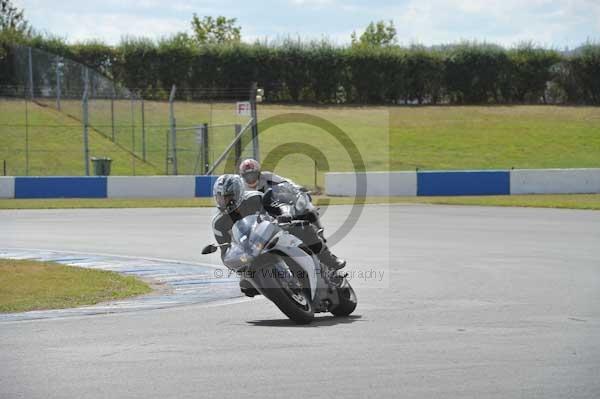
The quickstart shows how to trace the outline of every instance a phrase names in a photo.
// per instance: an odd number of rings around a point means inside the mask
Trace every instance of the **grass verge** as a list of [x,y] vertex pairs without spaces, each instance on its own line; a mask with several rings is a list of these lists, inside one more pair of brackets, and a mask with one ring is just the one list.
[[[416,204],[476,205],[481,206],[499,206],[561,208],[578,209],[600,210],[600,194],[570,194],[566,195],[523,195],[501,196],[464,196],[442,197],[366,197],[365,204],[401,204],[405,203]],[[32,200],[20,199],[0,199],[0,209],[62,209],[85,208],[163,208],[186,207],[214,207],[213,198],[191,198],[189,199],[36,199]],[[348,197],[337,197],[315,196],[314,201],[317,206],[332,205],[348,205],[354,203],[354,198]]]
[[113,272],[87,269],[62,265],[50,262],[39,262],[27,260],[18,260],[0,259],[0,312],[5,313],[39,310],[69,308],[95,304],[100,302],[119,299],[148,293],[152,290],[147,284],[131,276],[124,276]]
[[[366,199],[366,203],[371,204],[424,204],[457,205],[494,206],[520,207],[558,208],[573,209],[600,210],[600,194],[569,194],[567,195],[521,195],[499,196],[475,196],[427,197],[370,197]],[[334,197],[329,199],[331,204],[353,204],[353,198]],[[325,205],[327,198],[317,198],[316,204]]]
[[[340,128],[358,149],[367,171],[408,170],[482,169],[600,167],[600,107],[542,106],[454,106],[394,107],[310,106],[261,104],[258,111],[260,120],[287,114],[306,114],[305,120],[323,120]],[[84,175],[82,131],[81,123],[66,114],[80,115],[81,100],[63,100],[63,113],[31,102],[26,111],[25,102],[0,100],[0,164],[6,159],[8,175],[42,175]],[[89,139],[91,156],[108,156],[112,158],[112,175],[151,175],[165,173],[165,165],[169,111],[167,102],[145,101],[145,127],[146,147],[142,146],[141,120],[130,123],[131,103],[126,101],[115,102],[116,121],[115,142],[112,141],[110,100],[95,100],[90,115],[92,126]],[[353,162],[343,145],[320,127],[304,123],[290,122],[261,131],[260,140],[261,156],[265,170],[272,170],[308,187],[323,186],[325,169],[342,172],[355,170]],[[234,116],[234,104],[177,102],[175,109],[178,127],[191,127],[206,122],[216,125],[246,122]],[[179,174],[198,174],[198,146],[195,128],[177,133]],[[209,161],[214,161],[232,140],[234,133],[233,126],[212,128],[210,135]],[[316,184],[314,159],[320,152],[328,163],[318,166]],[[131,150],[141,157],[142,148],[146,149],[148,163],[131,156]],[[223,164],[215,173],[224,173]],[[26,129],[24,125],[26,117],[30,126]]]

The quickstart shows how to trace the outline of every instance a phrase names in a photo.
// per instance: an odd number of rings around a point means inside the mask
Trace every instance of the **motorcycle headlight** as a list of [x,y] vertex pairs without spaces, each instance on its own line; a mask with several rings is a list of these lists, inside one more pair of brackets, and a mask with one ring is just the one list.
[[259,242],[260,243],[255,243],[253,246],[253,247],[256,252],[260,252],[264,248],[264,244]]

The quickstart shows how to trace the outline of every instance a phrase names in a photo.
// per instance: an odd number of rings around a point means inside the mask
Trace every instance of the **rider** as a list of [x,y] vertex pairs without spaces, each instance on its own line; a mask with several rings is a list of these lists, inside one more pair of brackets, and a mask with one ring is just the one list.
[[[213,188],[213,195],[216,205],[220,212],[213,218],[213,231],[218,244],[229,244],[231,241],[231,230],[235,222],[247,216],[258,213],[265,213],[262,201],[262,193],[255,191],[245,191],[242,180],[239,176],[226,174],[219,177],[216,181]],[[228,248],[226,245],[221,247],[221,256],[223,258]]]
[[[298,185],[291,180],[278,175],[272,172],[262,171],[259,162],[251,157],[241,162],[239,168],[239,174],[243,179],[247,190],[255,190],[263,193],[279,184],[286,182],[290,184],[299,191],[304,191],[304,188]],[[320,242],[324,248],[324,253],[322,261],[327,265],[339,270],[345,266],[346,261],[337,257],[331,253],[325,244],[326,240],[324,237],[324,229],[320,221],[318,212],[316,208],[312,207],[312,210],[308,212],[307,218],[316,228],[320,238]]]
[[[260,213],[267,213],[287,222],[290,218],[288,207],[284,205],[268,204],[266,210],[263,204],[263,193],[256,191],[244,190],[244,185],[240,175],[226,175],[219,176],[213,187],[213,195],[217,206],[220,212],[213,218],[213,231],[218,244],[229,244],[231,240],[231,230],[235,222],[249,215]],[[335,270],[340,269],[345,266],[345,262],[334,256],[323,241],[317,236],[312,229],[299,229],[299,231],[289,231],[304,241],[308,247],[312,250],[323,264]],[[221,253],[222,259],[228,248],[227,246],[221,246]]]
[[288,182],[298,189],[302,189],[301,187],[289,179],[287,179],[271,172],[265,171],[261,172],[260,166],[259,162],[254,159],[249,158],[241,162],[239,168],[239,174],[244,180],[246,187],[246,189],[259,191],[265,193],[270,188],[283,182]]

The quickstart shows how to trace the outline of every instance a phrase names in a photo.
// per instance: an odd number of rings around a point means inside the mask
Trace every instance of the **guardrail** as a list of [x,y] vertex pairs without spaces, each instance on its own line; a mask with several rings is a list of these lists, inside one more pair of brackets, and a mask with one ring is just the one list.
[[0,198],[137,198],[181,198],[208,197],[212,196],[212,189],[216,176],[137,176],[81,177],[67,176],[69,177],[0,177]]
[[[357,181],[366,181],[366,196],[449,196],[474,195],[549,194],[600,193],[600,169],[533,169],[462,171],[367,172],[360,175],[353,173],[325,173],[326,194],[336,196],[355,196],[357,192]],[[212,196],[212,187],[217,176],[124,176],[90,177],[69,176],[65,177],[0,177],[0,198],[187,198]]]
[[[511,170],[437,171],[389,172],[367,172],[360,175],[366,175],[366,196],[394,196],[398,195],[415,196],[442,196],[487,195],[536,194],[557,194],[600,193],[600,169],[515,169]],[[359,179],[355,173],[325,173],[325,187],[327,195],[342,196],[355,196],[357,192],[356,183]]]

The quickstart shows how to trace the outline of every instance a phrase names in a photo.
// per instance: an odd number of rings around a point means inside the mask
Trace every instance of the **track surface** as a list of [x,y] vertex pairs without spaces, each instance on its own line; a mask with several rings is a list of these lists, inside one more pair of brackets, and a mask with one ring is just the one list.
[[[600,398],[600,212],[532,209],[425,206],[367,206],[355,229],[333,249],[350,260],[350,271],[384,271],[384,280],[353,280],[360,302],[354,318],[338,319],[322,315],[311,327],[295,327],[271,304],[262,298],[224,305],[195,305],[130,313],[47,320],[0,323],[0,398],[85,398],[316,397],[515,398]],[[128,209],[118,210],[0,211],[0,241],[4,247],[53,249],[210,262],[219,260],[198,255],[200,246],[210,240],[209,209]],[[332,207],[324,218],[330,232],[342,223],[348,207]]]

